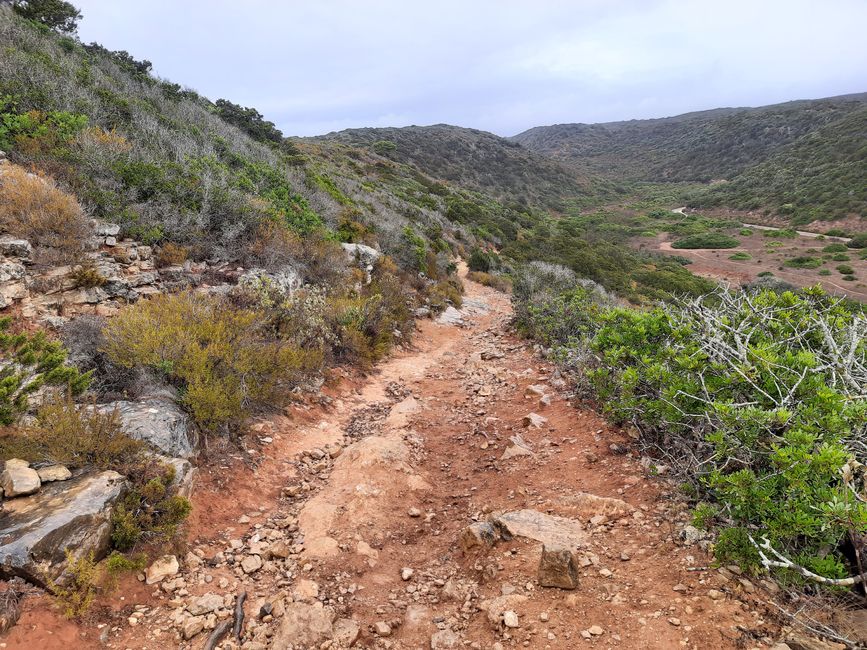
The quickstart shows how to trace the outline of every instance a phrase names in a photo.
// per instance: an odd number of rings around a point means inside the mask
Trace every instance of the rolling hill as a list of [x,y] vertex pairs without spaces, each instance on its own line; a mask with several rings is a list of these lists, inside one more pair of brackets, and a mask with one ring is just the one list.
[[575,168],[579,173],[598,175],[613,181],[671,182],[676,181],[732,181],[727,185],[692,194],[690,200],[696,206],[720,205],[742,209],[765,209],[788,217],[795,223],[867,214],[867,200],[863,191],[867,183],[867,155],[863,146],[867,138],[867,92],[823,99],[796,101],[756,108],[724,108],[659,119],[626,121],[596,124],[566,124],[536,127],[515,136],[512,140],[539,154],[543,154]]
[[370,128],[352,129],[328,134],[316,139],[343,143],[356,147],[369,148],[395,161],[412,165],[425,173],[452,184],[488,194],[498,199],[524,206],[533,205],[559,210],[563,209],[564,200],[578,197],[589,198],[599,193],[603,186],[600,179],[580,174],[543,155],[536,154],[520,144],[484,131],[442,124],[428,126],[413,126],[401,128]]

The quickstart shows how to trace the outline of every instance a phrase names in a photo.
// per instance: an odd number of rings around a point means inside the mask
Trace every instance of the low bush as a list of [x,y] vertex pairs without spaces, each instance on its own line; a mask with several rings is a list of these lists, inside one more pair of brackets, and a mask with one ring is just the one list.
[[709,233],[698,234],[686,237],[678,240],[672,243],[672,248],[679,249],[720,249],[735,248],[741,244],[738,240],[724,233],[708,232]]
[[729,260],[738,261],[744,261],[752,259],[752,257],[749,253],[741,251],[734,254],[729,257]]
[[826,253],[845,253],[848,249],[847,245],[840,243],[833,243],[823,247],[822,251]]
[[88,387],[92,373],[82,373],[67,364],[67,353],[60,342],[50,340],[42,330],[32,333],[12,331],[11,317],[1,317],[0,322],[0,414],[0,425],[12,425],[29,407],[29,396],[45,386],[51,386],[67,390],[74,395],[80,393]]
[[763,232],[763,236],[768,238],[787,239],[791,239],[799,237],[797,233],[794,229],[784,228],[781,229],[771,230],[766,230]]
[[429,305],[434,312],[438,312],[443,310],[450,306],[457,308],[461,308],[463,299],[462,295],[464,290],[462,283],[457,277],[451,277],[434,283],[426,288],[425,293],[426,298]]
[[784,266],[792,268],[803,269],[813,269],[818,268],[823,265],[823,261],[821,259],[809,256],[798,256],[784,262]]
[[92,551],[87,555],[76,558],[70,549],[65,550],[68,567],[66,573],[67,579],[63,585],[52,581],[48,583],[49,590],[62,607],[65,616],[70,619],[79,617],[87,612],[96,596],[98,588],[96,583],[97,571],[97,565]]
[[150,393],[161,387],[154,373],[143,367],[124,368],[113,362],[103,350],[105,341],[103,332],[106,321],[103,317],[92,315],[79,315],[64,325],[60,331],[61,338],[68,351],[68,362],[82,372],[87,372],[90,378],[88,389],[99,397],[101,401],[113,401],[125,399],[133,400]]
[[486,251],[479,249],[474,249],[472,252],[468,261],[468,267],[470,271],[481,272],[487,273],[491,270],[492,266],[491,258]]
[[836,254],[835,254],[831,257],[832,261],[843,262],[850,261],[851,258],[847,255],[842,253],[838,253]]
[[[710,295],[644,311],[599,305],[586,288],[576,287],[544,300],[516,290],[513,296],[522,330],[554,348],[555,356],[575,372],[612,420],[637,426],[644,444],[657,449],[683,480],[691,481],[704,501],[702,521],[721,530],[715,550],[718,559],[755,569],[762,563],[753,542],[767,538],[772,547],[798,565],[833,579],[858,569],[849,564],[844,548],[867,527],[867,507],[858,497],[867,479],[863,463],[867,458],[859,442],[867,432],[867,321],[861,308],[829,297],[816,287],[803,292],[759,290],[748,293],[719,290]],[[798,579],[792,570],[784,577]]]
[[92,230],[89,222],[75,198],[61,190],[51,178],[36,172],[28,172],[20,166],[5,164],[0,173],[0,229],[9,234],[29,240],[34,247],[37,261],[48,264],[74,262],[80,259]]
[[867,233],[860,233],[854,235],[846,245],[849,248],[861,249],[862,248],[867,248]]
[[173,266],[180,266],[184,264],[188,258],[189,254],[188,248],[171,242],[167,242],[158,248],[154,256],[155,263],[158,268],[163,268]]
[[139,459],[144,447],[142,443],[127,437],[123,430],[119,416],[115,412],[102,413],[91,405],[79,407],[67,393],[50,401],[38,409],[34,423],[24,428],[7,430],[0,438],[0,457],[6,458],[15,457],[39,464],[61,464],[71,468],[94,467],[102,469],[119,469],[133,464]]
[[360,292],[348,292],[330,297],[327,307],[327,317],[335,337],[332,353],[338,361],[356,363],[362,366],[367,366],[380,359],[398,342],[408,342],[413,330],[411,303],[408,304],[404,286],[395,274],[393,264],[386,258],[381,258],[375,266],[371,284],[362,287]]
[[289,342],[271,336],[265,331],[266,315],[257,310],[233,306],[225,299],[186,292],[172,295],[162,295],[127,308],[106,325],[104,351],[112,361],[124,367],[144,366],[161,374],[181,390],[183,403],[203,430],[209,433],[233,430],[257,408],[280,404],[287,390],[321,367],[322,353],[317,350],[305,350]]
[[167,544],[175,541],[181,525],[186,519],[191,509],[190,502],[185,498],[173,493],[172,487],[175,480],[175,471],[173,467],[162,463],[155,458],[149,462],[141,464],[131,470],[130,475],[132,487],[112,513],[112,541],[114,548],[120,551],[128,551],[135,548],[142,543],[154,543]]
[[511,279],[505,275],[471,271],[467,275],[467,279],[498,290],[507,293],[511,291],[512,283]]
[[843,275],[850,275],[854,274],[854,269],[851,265],[845,264],[841,264],[836,267],[836,269],[839,273]]
[[102,286],[108,281],[99,271],[93,262],[89,260],[74,269],[71,276],[78,287],[86,288],[90,288]]

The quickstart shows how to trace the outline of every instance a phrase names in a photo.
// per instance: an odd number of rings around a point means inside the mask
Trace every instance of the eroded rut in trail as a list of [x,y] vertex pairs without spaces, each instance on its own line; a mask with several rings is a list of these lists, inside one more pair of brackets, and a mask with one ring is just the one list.
[[[291,413],[253,426],[263,448],[255,470],[240,463],[204,471],[194,501],[193,536],[179,573],[150,586],[129,579],[110,598],[112,623],[71,628],[29,607],[5,647],[33,647],[34,624],[42,624],[41,647],[202,648],[212,629],[233,616],[236,595],[246,591],[241,642],[226,636],[221,648],[552,648],[751,648],[769,644],[777,629],[760,614],[761,587],[729,572],[706,568],[710,561],[693,534],[681,537],[689,515],[663,482],[647,475],[625,436],[592,412],[574,407],[561,376],[508,331],[509,301],[504,295],[467,281],[467,308],[438,322],[422,322],[412,351],[399,353],[364,380],[348,378],[326,389],[327,406],[297,405]],[[539,575],[544,543],[549,552]]]

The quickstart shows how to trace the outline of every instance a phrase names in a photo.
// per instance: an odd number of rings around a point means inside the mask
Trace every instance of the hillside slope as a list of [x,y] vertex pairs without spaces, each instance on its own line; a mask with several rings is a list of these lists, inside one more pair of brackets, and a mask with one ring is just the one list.
[[837,120],[809,132],[763,161],[748,168],[730,182],[715,185],[689,198],[697,206],[723,205],[748,210],[765,207],[787,217],[796,225],[850,215],[867,216],[867,104]]
[[562,210],[565,200],[572,198],[589,198],[600,191],[599,180],[582,175],[543,156],[533,153],[520,144],[487,132],[443,124],[421,127],[352,129],[325,135],[317,140],[335,141],[358,147],[373,149],[393,160],[412,165],[430,175],[459,186],[486,193],[498,199],[523,206],[532,205]]
[[723,205],[740,208],[764,208],[787,214],[786,204],[794,205],[787,212],[803,223],[815,218],[836,218],[867,214],[867,206],[862,191],[867,182],[863,145],[867,128],[867,93],[813,100],[796,101],[756,108],[724,108],[659,119],[592,124],[566,124],[537,127],[512,137],[513,141],[574,167],[580,172],[601,175],[611,180],[661,182],[735,180],[727,189],[693,197],[698,205]]
[[628,180],[660,181],[729,179],[812,131],[841,119],[867,106],[867,93],[816,100],[796,101],[756,108],[723,108],[658,119],[636,120],[594,124],[567,124],[535,127],[510,138],[531,150],[593,171]]
[[[214,259],[266,266],[278,259],[326,271],[330,264],[318,258],[337,242],[372,244],[393,258],[410,277],[440,278],[447,274],[453,258],[483,246],[513,250],[515,259],[556,259],[559,247],[583,251],[581,272],[630,295],[661,297],[667,283],[648,280],[646,266],[666,268],[665,277],[677,276],[677,291],[693,283],[689,272],[673,262],[636,255],[613,239],[589,247],[586,232],[572,231],[565,240],[549,225],[550,211],[593,199],[592,186],[559,164],[491,134],[455,128],[364,130],[290,142],[255,110],[223,100],[212,101],[191,90],[152,75],[149,63],[95,44],[88,45],[21,19],[0,5],[0,40],[6,44],[0,53],[0,144],[14,164],[41,170],[78,198],[88,215],[121,225],[121,235],[155,247],[180,246],[193,261]],[[301,241],[301,253],[274,254],[285,238]],[[623,260],[613,275],[606,270],[614,257]]]

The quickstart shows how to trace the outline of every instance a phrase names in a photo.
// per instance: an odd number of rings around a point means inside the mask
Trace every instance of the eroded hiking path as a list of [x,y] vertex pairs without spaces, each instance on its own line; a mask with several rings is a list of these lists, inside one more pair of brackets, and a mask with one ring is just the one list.
[[[461,323],[422,322],[412,351],[400,352],[365,380],[346,379],[326,389],[322,405],[298,405],[288,414],[254,426],[263,448],[257,468],[238,464],[204,471],[194,500],[193,539],[180,573],[150,587],[130,580],[112,597],[116,624],[85,632],[78,647],[141,648],[203,648],[210,628],[231,617],[237,593],[247,592],[242,643],[226,640],[220,648],[415,648],[708,648],[761,647],[760,639],[774,631],[748,603],[752,585],[704,568],[710,560],[697,545],[683,546],[679,533],[687,515],[682,505],[666,496],[666,485],[646,475],[637,457],[627,450],[628,439],[593,413],[568,404],[567,387],[553,367],[541,361],[508,331],[509,300],[502,294],[469,282]],[[575,538],[579,585],[574,591],[540,586],[537,573],[543,545],[520,526],[557,522]],[[520,511],[524,519],[491,546],[466,528],[497,513]],[[24,642],[29,620],[25,615],[15,634]],[[526,425],[523,418],[533,411],[544,417]]]

